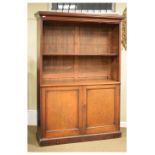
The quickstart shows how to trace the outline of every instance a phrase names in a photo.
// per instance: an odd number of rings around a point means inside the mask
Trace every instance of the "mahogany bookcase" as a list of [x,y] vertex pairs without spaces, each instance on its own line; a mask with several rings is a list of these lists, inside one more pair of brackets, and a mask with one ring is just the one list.
[[116,138],[121,136],[120,127],[120,69],[121,47],[121,26],[122,16],[116,15],[99,15],[87,14],[65,13],[38,11],[35,15],[37,19],[37,40],[38,44],[37,87],[37,104],[38,114],[37,137],[38,141],[41,146],[46,145],[51,145],[75,142],[84,141],[105,139],[112,138]]

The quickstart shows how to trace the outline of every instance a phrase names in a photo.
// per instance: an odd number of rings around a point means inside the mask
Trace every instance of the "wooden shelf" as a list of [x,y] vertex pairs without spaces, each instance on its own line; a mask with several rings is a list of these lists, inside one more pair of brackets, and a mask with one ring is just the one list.
[[92,54],[68,54],[58,53],[52,54],[54,53],[43,53],[43,56],[118,56],[118,53],[112,53],[100,54],[96,53]]
[[56,79],[55,80],[49,79],[51,80],[43,80],[43,81],[40,86],[42,87],[47,86],[45,87],[50,86],[62,86],[75,85],[73,86],[78,85],[98,85],[105,84],[103,85],[108,84],[120,84],[120,82],[118,81],[112,80],[108,79],[110,80],[107,80],[103,79],[105,80],[99,79],[74,79],[70,80],[72,79],[65,80],[59,79],[60,80]]

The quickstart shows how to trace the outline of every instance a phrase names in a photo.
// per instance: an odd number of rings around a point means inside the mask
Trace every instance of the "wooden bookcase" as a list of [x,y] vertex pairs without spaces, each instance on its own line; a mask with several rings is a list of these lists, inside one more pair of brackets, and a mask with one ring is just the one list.
[[68,13],[46,12],[41,11],[35,14],[37,19],[38,29],[38,67],[37,74],[38,82],[37,86],[38,96],[38,121],[37,138],[40,145],[47,145],[58,144],[82,141],[103,139],[121,137],[120,126],[120,76],[121,26],[122,16],[114,15],[98,15],[78,14]]

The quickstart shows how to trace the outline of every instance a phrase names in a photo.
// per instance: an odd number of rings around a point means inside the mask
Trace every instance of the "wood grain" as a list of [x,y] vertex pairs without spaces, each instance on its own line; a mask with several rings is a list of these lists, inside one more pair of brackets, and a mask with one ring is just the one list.
[[70,87],[68,88],[64,87],[60,87],[58,88],[46,88],[45,95],[44,99],[43,104],[45,108],[45,112],[44,114],[46,119],[45,122],[45,137],[59,137],[67,135],[75,135],[79,134],[79,129],[80,131],[79,125],[80,127],[79,120],[80,106],[81,102],[79,100],[79,88],[75,87],[74,88]]
[[86,95],[87,113],[87,117],[86,130],[87,134],[91,133],[100,133],[110,131],[116,131],[115,122],[117,119],[115,121],[115,113],[118,113],[115,111],[115,107],[117,103],[117,102],[115,94],[117,94],[116,89],[114,85],[109,86],[109,85],[105,86],[88,86],[86,87],[86,91],[87,97]]

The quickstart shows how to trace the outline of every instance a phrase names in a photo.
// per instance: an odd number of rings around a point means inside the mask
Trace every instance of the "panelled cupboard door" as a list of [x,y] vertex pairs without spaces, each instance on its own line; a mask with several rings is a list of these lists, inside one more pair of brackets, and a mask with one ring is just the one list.
[[101,133],[119,130],[119,90],[119,86],[115,85],[107,85],[105,86],[87,86],[85,90],[86,94],[85,99],[85,103],[86,107],[85,110],[86,116],[85,120],[86,134],[92,134]]
[[81,120],[81,103],[80,94],[81,92],[79,87],[51,87],[49,88],[42,88],[42,111],[43,135],[45,138],[56,137],[73,136],[78,135],[80,134],[80,130],[82,123],[80,122]]

